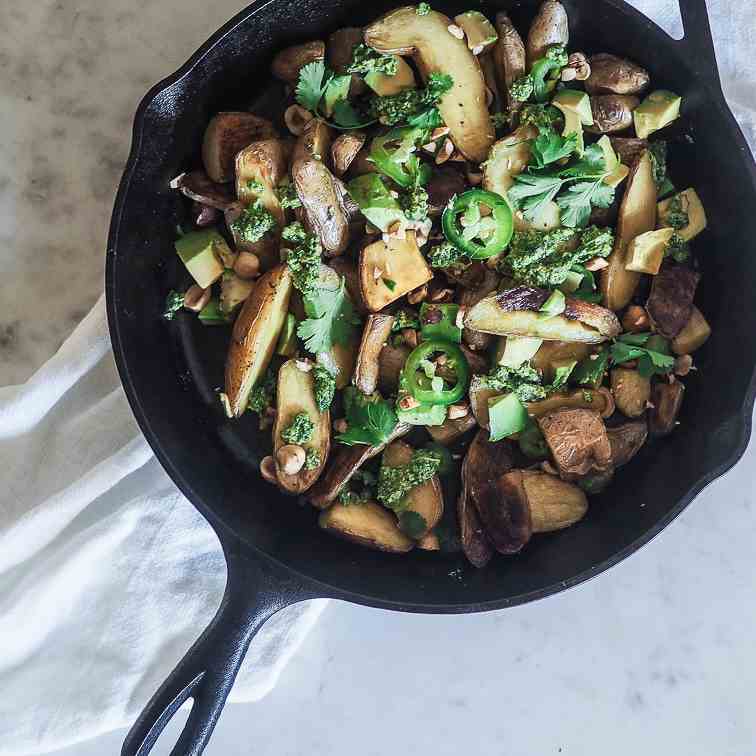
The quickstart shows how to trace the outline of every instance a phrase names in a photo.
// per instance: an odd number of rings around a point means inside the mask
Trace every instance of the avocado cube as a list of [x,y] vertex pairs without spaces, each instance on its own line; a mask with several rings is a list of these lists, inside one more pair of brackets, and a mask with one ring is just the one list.
[[381,178],[375,172],[354,178],[348,185],[348,192],[350,196],[357,204],[365,217],[375,226],[383,232],[387,232],[390,227],[398,221],[402,224],[406,224],[406,217],[397,199],[392,196]]
[[255,281],[244,279],[238,276],[232,271],[225,271],[221,280],[220,311],[227,315],[231,314],[235,310],[244,302],[254,289]]
[[666,248],[675,233],[674,228],[662,228],[656,230],[643,233],[633,239],[630,243],[627,250],[627,262],[625,266],[626,270],[653,275],[657,275],[663,261]]
[[594,125],[589,96],[585,93],[566,89],[558,93],[551,102],[564,114],[565,126],[562,135],[566,137],[573,133],[577,135],[577,145],[576,150],[578,154],[582,155],[585,149],[583,125]]
[[334,107],[337,102],[347,99],[351,83],[351,75],[345,75],[341,76],[334,76],[327,85],[324,95],[323,102],[323,109],[325,116],[330,117],[333,113]]
[[645,139],[651,134],[663,128],[678,118],[681,106],[682,98],[674,93],[667,90],[658,90],[649,94],[643,102],[633,112],[635,127],[637,137]]
[[412,89],[416,86],[414,73],[412,69],[402,57],[398,56],[394,56],[398,62],[397,72],[392,76],[387,75],[377,71],[372,71],[365,76],[365,81],[368,85],[377,95],[382,96],[394,95],[406,89]]
[[611,144],[610,138],[604,134],[596,143],[603,150],[607,174],[602,182],[614,188],[615,188],[626,179],[629,174],[629,168],[620,162]]
[[405,410],[397,405],[396,410],[397,417],[400,423],[404,423],[409,425],[440,426],[446,421],[447,408],[443,405],[425,403],[421,403],[419,406],[409,410]]
[[207,288],[220,278],[224,271],[223,257],[227,254],[234,257],[225,240],[216,229],[205,229],[188,233],[175,242],[175,248],[178,255],[198,285],[203,288]]
[[[532,359],[541,347],[543,340],[535,337],[528,337],[509,336],[505,337],[500,337],[498,348],[496,364],[509,367],[518,367]],[[498,352],[501,348],[501,353]]]
[[464,31],[468,48],[476,55],[481,55],[492,47],[498,39],[498,35],[494,27],[482,12],[476,10],[472,10],[458,15],[454,18],[454,23]]
[[657,206],[658,226],[663,227],[679,225],[671,222],[670,216],[680,212],[687,214],[688,224],[676,229],[679,236],[685,241],[690,241],[707,228],[707,216],[703,205],[695,189],[689,188],[668,199],[659,202]]

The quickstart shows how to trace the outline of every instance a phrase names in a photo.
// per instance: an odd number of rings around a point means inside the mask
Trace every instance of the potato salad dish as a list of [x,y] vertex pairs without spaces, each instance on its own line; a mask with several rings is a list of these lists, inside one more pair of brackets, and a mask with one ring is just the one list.
[[659,87],[640,64],[600,50],[571,50],[568,13],[558,0],[545,0],[528,29],[516,29],[504,11],[491,18],[474,9],[449,18],[426,3],[397,8],[362,28],[349,28],[278,51],[270,66],[279,91],[277,110],[217,112],[206,127],[198,168],[178,176],[170,185],[191,200],[191,227],[180,228],[175,248],[191,282],[168,295],[165,318],[196,319],[229,345],[218,405],[230,422],[252,423],[271,443],[259,466],[265,481],[319,510],[319,525],[334,535],[383,552],[462,551],[473,565],[483,568],[495,554],[514,555],[533,537],[575,525],[589,512],[589,498],[606,490],[601,506],[610,506],[612,479],[649,441],[674,432],[694,354],[711,332],[694,301],[698,280],[694,241],[708,225],[696,188],[675,185],[666,146],[681,138],[681,97]]

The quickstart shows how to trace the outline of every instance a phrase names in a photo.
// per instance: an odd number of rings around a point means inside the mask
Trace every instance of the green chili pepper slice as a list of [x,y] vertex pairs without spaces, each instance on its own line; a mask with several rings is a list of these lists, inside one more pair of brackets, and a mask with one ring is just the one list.
[[[459,347],[445,340],[436,339],[424,342],[411,352],[406,361],[401,374],[408,389],[414,398],[420,402],[436,405],[450,405],[462,398],[467,390],[470,371],[466,357]],[[430,378],[424,369],[429,357],[438,352],[446,356],[445,367],[453,369],[456,375],[456,382],[452,388],[447,389],[442,379],[437,376]]]
[[[453,199],[443,212],[442,227],[446,239],[464,252],[473,260],[483,260],[499,254],[506,249],[511,240],[514,228],[512,210],[508,202],[498,194],[480,189],[472,189]],[[490,215],[484,215],[481,211],[481,205],[490,209]]]
[[417,127],[401,127],[393,129],[386,134],[373,139],[370,149],[369,160],[376,166],[379,171],[390,178],[402,188],[408,188],[417,184],[424,185],[429,177],[429,168],[421,162],[415,152],[416,146],[424,135],[424,130]]

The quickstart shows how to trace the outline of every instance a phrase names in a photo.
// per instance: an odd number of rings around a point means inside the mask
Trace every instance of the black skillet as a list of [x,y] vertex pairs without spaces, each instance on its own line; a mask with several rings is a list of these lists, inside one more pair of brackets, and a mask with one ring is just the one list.
[[[668,440],[645,449],[592,504],[589,516],[576,527],[552,536],[536,538],[518,558],[498,558],[481,572],[469,567],[461,556],[415,553],[400,557],[376,553],[336,540],[317,529],[314,512],[281,495],[258,477],[259,450],[253,417],[232,426],[221,414],[215,388],[221,385],[227,333],[202,326],[187,313],[170,326],[160,317],[167,289],[185,283],[173,252],[176,225],[186,221],[186,205],[169,187],[169,180],[195,164],[205,123],[215,111],[280,105],[280,88],[268,89],[268,64],[274,52],[294,42],[317,38],[339,27],[364,24],[397,3],[338,0],[271,0],[252,4],[217,32],[180,70],[150,90],[136,113],[132,150],[116,200],[109,237],[106,285],[109,321],[116,362],[131,406],[146,438],[169,475],[216,530],[229,564],[226,592],[216,617],[148,704],[124,742],[123,755],[147,754],[175,710],[190,697],[195,702],[173,755],[200,754],[208,742],[249,643],[266,620],[283,607],[312,597],[332,597],[394,610],[434,613],[476,612],[507,607],[544,597],[582,582],[622,560],[661,531],[710,483],[735,464],[747,446],[756,384],[756,309],[752,299],[756,273],[756,172],[750,151],[722,95],[704,0],[680,0],[686,38],[677,42],[622,0],[564,0],[570,19],[572,49],[623,54],[649,67],[654,82],[684,95],[684,113],[671,148],[672,178],[677,186],[696,186],[708,212],[710,228],[697,244],[703,276],[697,302],[713,326],[713,336],[696,358],[700,369],[689,381],[680,426]],[[527,30],[538,0],[482,4],[483,12],[508,9],[519,29]],[[434,2],[434,7],[453,13],[466,10],[469,3]]]

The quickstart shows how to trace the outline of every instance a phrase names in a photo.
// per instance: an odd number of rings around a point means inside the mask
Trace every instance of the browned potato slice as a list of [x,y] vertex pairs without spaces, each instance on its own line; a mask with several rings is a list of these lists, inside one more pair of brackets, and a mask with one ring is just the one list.
[[691,354],[703,345],[707,340],[711,333],[711,329],[708,323],[698,308],[693,306],[690,318],[686,324],[677,335],[672,342],[672,351],[677,355]]
[[633,167],[629,176],[620,209],[614,248],[608,259],[609,266],[601,272],[600,286],[605,306],[614,311],[622,309],[629,304],[640,279],[640,274],[626,269],[628,246],[633,239],[643,233],[654,230],[656,223],[656,203],[657,191],[650,154],[646,150]]
[[355,364],[357,359],[359,344],[355,338],[348,344],[337,343],[332,346],[330,354],[336,370],[335,380],[337,389],[341,390],[348,386],[354,372]]
[[285,265],[280,265],[257,279],[253,292],[246,300],[234,325],[226,363],[225,392],[229,399],[233,416],[238,417],[245,411],[250,392],[263,375],[273,354],[287,314],[292,287],[290,272]]
[[172,188],[176,188],[186,196],[195,201],[216,209],[225,210],[234,204],[236,199],[230,186],[216,183],[210,179],[204,171],[199,170],[182,174],[170,183]]
[[458,170],[449,164],[445,164],[439,168],[434,169],[426,187],[428,193],[429,217],[437,217],[441,214],[451,198],[455,195],[463,193],[466,188],[465,178]]
[[490,101],[489,105],[489,109],[495,112],[500,110],[502,106],[498,83],[496,76],[496,65],[494,61],[493,50],[484,53],[478,56],[478,61],[481,68],[486,86],[490,92],[488,96]]
[[538,423],[557,466],[562,480],[573,481],[590,474],[604,472],[612,468],[611,449],[603,421],[599,413],[593,410],[583,409],[562,409],[538,419]]
[[475,375],[472,379],[468,390],[468,394],[472,413],[477,423],[481,428],[488,429],[489,425],[489,399],[498,396],[499,392],[485,386],[485,376],[479,375]]
[[330,158],[331,135],[328,127],[318,119],[312,119],[307,125],[304,132],[297,142],[292,159],[291,176],[304,212],[308,228],[318,236],[326,256],[335,256],[343,253],[349,243],[349,220],[342,193],[336,182],[335,178],[324,162]]
[[465,326],[474,330],[500,335],[537,337],[546,340],[578,342],[590,344],[601,343],[618,335],[621,330],[619,322],[612,311],[598,305],[568,298],[563,314],[543,320],[539,311],[551,293],[545,290],[521,286],[484,299],[468,311],[464,321]]
[[359,131],[350,131],[342,134],[333,142],[331,149],[332,162],[335,174],[340,177],[344,175],[364,145],[366,138],[365,132]]
[[583,518],[588,510],[588,501],[583,491],[575,485],[543,472],[523,470],[522,477],[531,517],[533,534],[551,532],[569,527]]
[[654,278],[646,308],[651,320],[661,335],[668,339],[674,339],[690,321],[693,310],[693,302],[700,275],[687,266],[665,262],[658,273]]
[[537,418],[544,416],[559,409],[587,409],[596,411],[604,418],[610,417],[614,413],[615,403],[611,393],[605,388],[597,389],[577,389],[571,392],[556,393],[541,401],[525,403],[530,416]]
[[633,124],[633,112],[640,103],[639,98],[631,95],[614,95],[610,94],[594,96],[590,98],[594,124],[585,128],[588,132],[599,134],[607,134],[625,130]]
[[464,466],[463,466],[461,490],[457,502],[457,515],[463,552],[470,563],[477,568],[484,568],[494,554],[494,550],[482,526],[474,503],[469,495],[468,487],[465,481]]
[[640,450],[648,438],[648,428],[645,418],[607,429],[607,434],[610,444],[613,468],[618,468],[628,463]]
[[381,453],[388,444],[405,435],[411,430],[411,426],[401,423],[395,428],[386,444],[378,446],[356,445],[352,446],[338,445],[330,456],[326,470],[309,492],[310,503],[316,508],[323,509],[333,503],[354,474],[361,466],[365,462]]
[[[361,295],[369,311],[377,312],[406,294],[431,280],[433,276],[432,272],[417,245],[414,231],[407,231],[405,239],[390,238],[388,243],[380,239],[363,248],[360,254],[359,270]],[[385,280],[393,281],[393,288],[386,284]]]
[[[411,489],[407,495],[406,510],[414,512],[421,516],[426,524],[426,529],[419,538],[423,536],[437,525],[441,518],[444,506],[442,490],[438,476],[434,476],[431,480]],[[402,441],[395,441],[384,449],[382,460],[382,464],[388,467],[400,467],[408,464],[412,461],[413,448]]]
[[660,382],[655,383],[652,388],[651,402],[653,406],[648,418],[649,434],[655,437],[661,437],[670,434],[674,429],[684,396],[685,387],[680,381],[676,380],[672,383]]
[[531,360],[531,365],[542,372],[545,382],[549,383],[554,379],[556,368],[574,361],[579,362],[587,357],[591,351],[591,347],[587,344],[556,341],[545,341]]
[[426,551],[440,551],[441,548],[439,538],[435,532],[429,532],[417,541],[416,544],[417,548]]
[[[344,74],[347,66],[352,62],[354,47],[363,41],[363,33],[361,28],[355,27],[347,27],[334,32],[329,36],[326,46],[326,58],[329,68],[339,74]],[[368,87],[359,75],[353,74],[351,81],[349,95],[356,96],[363,93]]]
[[271,65],[271,72],[277,78],[289,84],[297,84],[300,70],[306,64],[325,58],[325,43],[319,40],[316,40],[285,48],[276,54]]
[[342,538],[376,550],[393,553],[406,553],[414,547],[414,541],[402,533],[398,526],[396,517],[376,502],[369,501],[362,504],[346,506],[336,503],[320,515],[319,524],[321,528]]
[[379,357],[390,335],[395,316],[387,314],[375,314],[368,316],[365,324],[354,373],[354,385],[364,394],[369,395],[374,393],[377,387],[380,367]]
[[567,45],[569,41],[569,23],[567,14],[563,5],[556,0],[546,0],[542,4],[536,17],[531,25],[527,40],[527,58],[528,70],[535,61],[545,56],[546,48],[555,44]]
[[279,135],[270,121],[247,112],[221,112],[213,117],[208,125],[204,135],[202,150],[202,156],[206,173],[212,181],[223,183],[233,181],[235,159],[238,152],[253,141],[275,138]]
[[[302,369],[300,360],[293,359],[284,363],[278,371],[276,419],[273,429],[274,455],[276,459],[276,470],[279,486],[288,493],[301,494],[310,488],[319,477],[326,463],[330,447],[330,415],[329,411],[319,412],[314,395],[314,384],[312,371]],[[278,451],[288,443],[282,439],[281,434],[292,422],[297,414],[306,413],[315,426],[312,438],[302,446],[307,451],[312,449],[318,454],[319,463],[314,469],[308,470],[304,468],[294,475],[286,475],[277,461]]]
[[[484,276],[476,285],[467,287],[463,286],[458,288],[456,300],[461,307],[468,310],[497,289],[499,282],[499,277],[496,272],[485,266],[480,266]],[[474,350],[484,350],[490,345],[493,339],[492,335],[464,327],[462,334],[463,342]]]
[[434,441],[444,446],[450,445],[459,439],[459,438],[477,425],[474,415],[470,412],[464,416],[459,418],[445,420],[443,424],[439,426],[427,426],[427,431]]
[[526,73],[526,52],[524,43],[520,35],[505,12],[501,11],[495,16],[495,27],[499,38],[491,54],[495,69],[495,74],[500,96],[510,112],[518,109],[522,104],[510,99],[509,94],[510,88],[514,82]]
[[488,113],[484,80],[480,65],[464,41],[452,35],[447,28],[453,23],[448,17],[436,10],[424,15],[418,15],[415,6],[406,6],[391,11],[368,26],[363,34],[367,45],[381,52],[412,55],[424,79],[437,72],[451,75],[454,82],[453,88],[441,100],[438,107],[445,124],[450,128],[452,141],[464,156],[475,163],[483,163],[494,140],[494,131]]
[[406,360],[410,353],[410,349],[403,345],[397,346],[387,343],[382,349],[378,357],[378,363],[379,375],[378,384],[382,393],[386,395],[396,393],[399,385],[400,375]]
[[332,258],[328,262],[328,266],[334,270],[345,279],[345,286],[355,308],[359,314],[363,315],[367,312],[363,303],[360,290],[358,266],[354,260],[348,256],[344,255]]
[[628,418],[638,418],[645,412],[647,403],[650,399],[651,389],[650,379],[642,376],[637,370],[617,367],[610,370],[610,379],[612,392],[614,396],[617,408],[621,412]]
[[358,176],[376,172],[378,171],[377,166],[368,159],[370,153],[369,146],[365,146],[360,150],[350,166],[348,173],[348,177],[353,178]]
[[636,95],[640,93],[648,86],[650,79],[649,72],[629,60],[610,54],[602,53],[590,57],[591,75],[585,82],[585,90],[592,95],[613,94],[622,95]]

